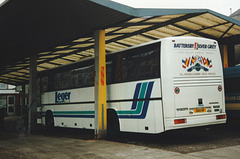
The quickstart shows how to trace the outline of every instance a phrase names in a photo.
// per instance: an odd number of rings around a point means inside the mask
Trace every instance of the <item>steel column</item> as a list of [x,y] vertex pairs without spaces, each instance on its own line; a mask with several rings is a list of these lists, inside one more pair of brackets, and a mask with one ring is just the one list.
[[107,120],[106,101],[106,66],[105,47],[105,31],[103,30],[99,30],[94,32],[95,46],[94,44],[95,54],[95,135],[97,139],[106,137],[107,124]]
[[37,124],[37,91],[37,56],[36,54],[32,54],[30,57],[30,69],[29,86],[29,112],[28,125],[28,129],[29,133],[34,132],[36,130]]
[[223,58],[224,64],[224,68],[227,68],[228,66],[228,50],[227,45],[223,45]]

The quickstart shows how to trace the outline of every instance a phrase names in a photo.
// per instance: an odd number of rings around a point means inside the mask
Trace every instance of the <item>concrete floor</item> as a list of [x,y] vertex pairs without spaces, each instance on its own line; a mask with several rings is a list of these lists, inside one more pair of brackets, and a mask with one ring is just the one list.
[[[166,149],[166,147],[174,147],[175,145],[171,142],[166,146],[166,142],[163,146],[157,147],[149,146],[149,143],[145,144],[139,141],[145,139],[140,139],[128,142],[122,142],[118,140],[114,141],[104,140],[94,140],[94,136],[92,131],[84,130],[73,130],[57,129],[56,132],[48,133],[43,131],[36,134],[28,135],[24,132],[24,129],[20,129],[19,127],[14,125],[13,121],[8,119],[5,130],[0,132],[0,159],[76,159],[129,159],[150,159],[154,158],[159,159],[209,159],[207,158],[216,159],[226,158],[233,159],[240,159],[240,144],[238,144],[240,140],[240,136],[234,136],[235,143],[232,145],[227,144],[222,147],[218,146],[203,150],[189,152],[187,151],[177,151],[171,148]],[[169,137],[166,135],[161,136],[151,136],[151,140],[156,137],[156,142],[161,142],[163,138],[160,137]],[[192,151],[191,147],[194,147],[196,143],[192,142],[186,146]],[[142,138],[148,137],[143,135],[134,135],[139,138],[144,137]],[[19,120],[14,123],[22,124]],[[180,148],[183,146],[179,145],[175,148]],[[217,128],[215,132],[219,132]],[[233,129],[234,131],[240,129]],[[57,132],[61,130],[61,133]],[[207,141],[206,144],[210,144]],[[215,139],[211,141],[217,140]]]
[[240,145],[221,148],[208,150],[197,152],[185,154],[154,148],[150,148],[145,146],[140,146],[136,145],[117,142],[102,140],[88,140],[78,139],[63,137],[59,137],[36,135],[19,135],[7,134],[1,133],[0,144],[0,158],[3,159],[69,159],[112,159],[110,158],[119,159],[142,159],[140,158],[149,159],[165,159],[169,158],[174,159],[209,159],[207,158],[216,159],[226,158],[233,159],[240,159]]

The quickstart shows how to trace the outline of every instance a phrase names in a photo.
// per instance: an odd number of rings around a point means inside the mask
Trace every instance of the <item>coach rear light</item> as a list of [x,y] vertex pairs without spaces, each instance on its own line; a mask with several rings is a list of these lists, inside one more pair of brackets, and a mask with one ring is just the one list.
[[226,119],[226,115],[217,115],[216,118],[217,120],[222,119]]
[[185,119],[175,119],[174,122],[174,124],[182,124],[187,123],[187,120]]

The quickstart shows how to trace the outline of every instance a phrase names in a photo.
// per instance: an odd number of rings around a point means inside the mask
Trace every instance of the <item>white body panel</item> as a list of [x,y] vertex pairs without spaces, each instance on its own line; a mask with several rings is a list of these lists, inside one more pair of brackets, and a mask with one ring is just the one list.
[[[82,89],[76,89],[60,91],[52,92],[46,92],[42,94],[42,100],[44,104],[52,103],[54,105],[45,105],[42,110],[44,112],[51,110],[55,116],[54,125],[61,127],[83,128],[94,129],[94,118],[89,117],[94,114],[94,99],[93,95],[94,88],[92,87]],[[119,120],[120,126],[121,131],[139,132],[152,133],[159,133],[163,131],[163,126],[161,100],[160,99],[149,102],[149,103],[145,119],[131,118],[131,114],[123,114],[125,115],[129,115],[129,118],[123,118]],[[129,98],[129,100],[133,99],[135,88],[137,83],[145,83],[150,81],[148,80],[144,80],[146,81],[130,82],[119,84],[113,84],[107,86],[107,101],[108,99],[107,107],[115,110],[119,112],[124,111],[131,111],[132,101],[123,101]],[[60,93],[69,92],[71,93],[71,97],[69,102],[73,104],[65,103],[67,104],[62,103],[58,105],[54,104],[55,102],[55,94],[56,92]],[[154,86],[151,93],[151,98],[160,98],[160,79],[154,79],[150,82],[154,82]],[[72,114],[68,111],[77,112],[89,112],[85,115],[90,115],[85,118],[83,117],[66,117]],[[140,111],[141,112],[135,115],[139,116],[144,112]],[[63,117],[59,117],[56,115],[66,115]],[[83,104],[78,103],[74,104],[75,102],[82,102]],[[74,115],[82,115],[78,113],[73,114]],[[43,123],[45,123],[45,118],[43,118]],[[83,102],[91,102],[88,104]],[[147,130],[144,129],[148,126]]]
[[[119,120],[120,130],[128,132],[155,133],[160,133],[167,130],[212,124],[225,123],[226,119],[217,120],[215,116],[225,114],[224,94],[223,86],[222,67],[219,50],[216,41],[201,38],[187,37],[172,37],[145,44],[146,45],[154,43],[161,43],[160,58],[160,78],[120,83],[107,85],[107,109],[112,109],[116,111]],[[54,125],[60,127],[66,127],[94,129],[94,87],[82,88],[43,93],[41,97],[42,103],[42,111],[43,113],[42,124],[45,124],[45,118],[44,113],[48,110],[52,110],[54,117]],[[181,124],[174,124],[175,119],[184,119],[188,122]],[[201,62],[200,57],[207,59],[208,64],[196,64]],[[198,108],[203,108],[204,112],[195,112]],[[191,59],[192,63],[183,63],[187,59]],[[175,93],[174,90],[179,87],[180,92]],[[217,90],[220,85],[222,90]],[[194,49],[193,45],[196,45]]]
[[[225,123],[227,119],[219,120],[215,119],[218,114],[225,113],[225,107],[224,98],[222,64],[219,49],[216,41],[202,38],[186,37],[184,38],[178,37],[176,38],[168,38],[162,41],[161,58],[161,66],[162,88],[165,123],[165,129],[168,130],[178,128],[205,125],[210,124]],[[176,125],[174,125],[174,120],[179,118],[180,119],[186,119],[187,123]],[[194,112],[200,108],[204,110],[203,112]],[[217,91],[219,86],[222,88],[221,91]],[[176,87],[179,92],[175,93]]]

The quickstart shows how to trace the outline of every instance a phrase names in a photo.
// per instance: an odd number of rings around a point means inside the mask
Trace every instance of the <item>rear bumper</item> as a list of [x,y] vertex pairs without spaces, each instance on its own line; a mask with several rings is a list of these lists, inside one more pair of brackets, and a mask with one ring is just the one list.
[[[165,121],[165,130],[179,129],[183,128],[194,127],[208,125],[219,124],[226,123],[226,119],[217,119],[217,116],[222,115],[226,115],[226,113],[221,113],[217,114],[208,115],[196,116],[189,117],[171,118],[166,118]],[[175,122],[173,121],[177,119],[185,119],[186,121],[186,123],[177,124],[173,123]]]

